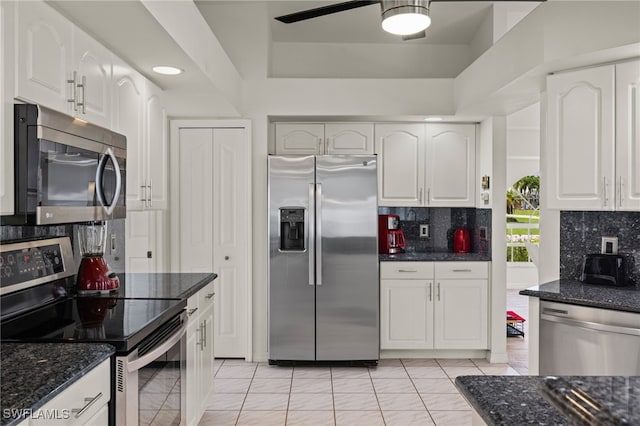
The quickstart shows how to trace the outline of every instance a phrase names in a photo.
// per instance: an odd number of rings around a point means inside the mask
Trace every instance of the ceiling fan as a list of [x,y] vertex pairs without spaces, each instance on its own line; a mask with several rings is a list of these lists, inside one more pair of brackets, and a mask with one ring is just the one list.
[[[389,33],[402,36],[404,40],[423,38],[426,34],[425,30],[430,26],[431,20],[429,13],[430,2],[459,1],[487,1],[485,0],[357,0],[338,3],[297,12],[274,18],[281,22],[288,24],[340,12],[380,3],[382,19],[382,28]],[[531,1],[542,2],[547,0],[496,0],[500,1]]]

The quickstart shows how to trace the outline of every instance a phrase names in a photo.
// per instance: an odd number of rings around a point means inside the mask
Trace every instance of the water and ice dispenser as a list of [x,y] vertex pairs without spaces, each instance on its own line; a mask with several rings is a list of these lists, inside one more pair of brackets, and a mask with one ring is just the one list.
[[284,207],[280,209],[280,251],[305,251],[305,228],[304,217],[305,209],[301,207]]

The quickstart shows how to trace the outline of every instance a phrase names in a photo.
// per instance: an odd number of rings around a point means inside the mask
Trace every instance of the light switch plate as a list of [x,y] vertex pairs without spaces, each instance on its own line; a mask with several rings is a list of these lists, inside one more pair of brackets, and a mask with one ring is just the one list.
[[429,238],[430,236],[429,228],[429,224],[421,224],[420,227],[420,237],[423,238]]
[[618,252],[618,238],[616,237],[603,237],[605,236],[601,237],[601,253],[604,254],[617,254]]

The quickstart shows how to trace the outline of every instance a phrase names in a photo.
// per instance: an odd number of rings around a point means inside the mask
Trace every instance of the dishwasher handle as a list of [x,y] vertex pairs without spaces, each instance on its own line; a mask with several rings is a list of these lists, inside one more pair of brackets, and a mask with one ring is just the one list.
[[[615,333],[636,336],[640,336],[640,329],[636,328],[617,326],[573,319],[542,314],[540,318],[547,321],[593,330]],[[546,312],[550,308],[545,308],[542,312]]]

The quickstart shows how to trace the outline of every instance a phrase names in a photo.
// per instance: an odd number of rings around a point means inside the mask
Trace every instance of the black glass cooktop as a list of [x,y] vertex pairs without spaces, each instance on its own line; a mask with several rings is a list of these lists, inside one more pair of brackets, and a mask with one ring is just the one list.
[[59,300],[2,322],[0,329],[0,338],[7,341],[50,342],[93,342],[108,343],[115,346],[117,352],[127,352],[134,348],[153,331],[180,313],[186,306],[186,300],[170,299],[128,299],[104,297],[73,297]]

